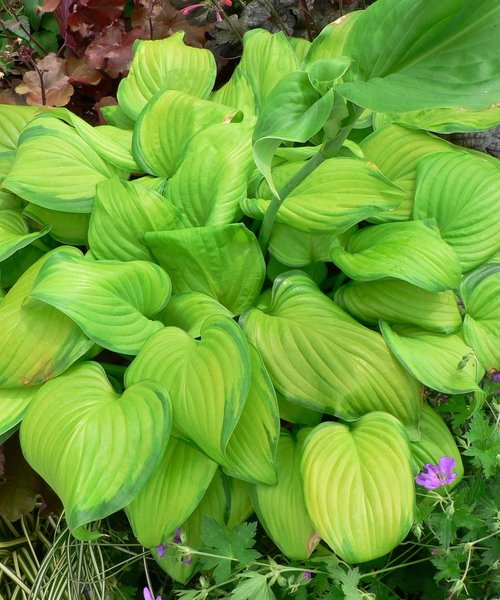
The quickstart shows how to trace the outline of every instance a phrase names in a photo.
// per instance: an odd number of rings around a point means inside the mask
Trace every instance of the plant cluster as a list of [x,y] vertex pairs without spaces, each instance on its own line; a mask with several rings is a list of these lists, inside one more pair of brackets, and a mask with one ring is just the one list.
[[[412,564],[400,546],[412,529],[426,547],[437,549],[432,561],[451,585],[450,599],[467,593],[465,582],[478,547],[487,561],[498,520],[491,490],[498,444],[494,428],[500,340],[500,172],[498,159],[453,145],[431,133],[482,131],[500,123],[500,58],[495,48],[500,11],[497,0],[478,0],[472,7],[459,0],[431,6],[423,0],[380,0],[365,11],[354,12],[325,27],[313,42],[259,29],[246,33],[241,61],[228,82],[215,91],[216,62],[209,50],[184,45],[182,32],[163,40],[136,42],[130,72],[118,85],[118,105],[102,108],[108,125],[93,127],[67,109],[0,106],[0,419],[0,435],[6,440],[18,429],[25,459],[61,498],[71,535],[85,544],[101,538],[98,522],[123,509],[136,539],[171,578],[183,585],[201,570],[200,589],[184,590],[182,598],[304,598],[384,598],[378,575],[394,570],[387,554],[401,552],[400,564]],[[461,453],[440,412],[454,402],[453,419],[466,455],[483,471],[481,494],[474,479],[459,485],[464,473]],[[245,522],[252,512],[289,565],[261,559],[254,546],[256,525]],[[483,580],[476,589],[491,594]],[[460,501],[448,493],[456,485]],[[440,394],[452,398],[440,406]]]

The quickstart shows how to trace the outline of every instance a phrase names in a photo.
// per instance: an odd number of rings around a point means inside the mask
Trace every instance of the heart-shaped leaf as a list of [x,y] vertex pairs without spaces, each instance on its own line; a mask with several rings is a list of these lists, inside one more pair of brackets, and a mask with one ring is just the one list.
[[121,108],[131,119],[137,119],[141,111],[150,99],[158,92],[165,89],[178,90],[200,97],[206,97],[211,90],[215,81],[216,73],[216,64],[212,53],[206,49],[193,48],[184,44],[184,32],[177,32],[165,39],[152,41],[146,40],[136,41],[134,45],[134,55],[128,76],[122,79],[118,88],[117,97]]
[[403,540],[412,525],[415,500],[411,455],[405,430],[397,419],[383,412],[372,412],[349,426],[339,423],[324,423],[315,428],[305,440],[301,467],[304,484],[305,501],[310,518],[319,534],[338,555],[349,563],[365,562],[387,554]]
[[312,409],[336,415],[347,420],[356,420],[367,412],[382,410],[392,413],[407,425],[416,429],[420,411],[419,388],[415,381],[409,377],[391,354],[381,335],[362,326],[324,295],[306,275],[293,272],[277,278],[274,284],[271,306],[264,310],[253,308],[242,315],[240,321],[247,336],[260,352],[267,370],[278,392],[287,399]]
[[175,433],[190,440],[209,456],[224,464],[226,447],[242,413],[250,386],[251,368],[249,348],[242,331],[232,319],[222,316],[213,316],[205,321],[201,330],[201,341],[194,340],[189,334],[175,327],[166,327],[149,339],[127,371],[125,379],[127,385],[146,379],[153,379],[161,383],[169,391],[172,401]]
[[332,261],[353,280],[370,281],[390,277],[401,279],[429,291],[434,292],[458,288],[461,274],[460,262],[453,250],[441,237],[439,233],[433,228],[433,224],[422,221],[412,221],[408,222],[382,224],[361,229],[350,237],[345,251],[340,245],[332,247],[331,252]]
[[33,241],[45,235],[50,229],[50,227],[45,227],[38,231],[30,232],[28,227],[22,216],[18,212],[11,210],[0,210],[0,262],[12,255],[18,250],[28,245]]
[[430,388],[441,392],[455,394],[476,391],[480,390],[478,384],[484,373],[472,348],[467,345],[459,334],[444,334],[428,332],[413,326],[405,325],[394,325],[390,327],[386,322],[381,322],[380,327],[385,340],[402,365],[418,380]]
[[155,332],[163,328],[163,323],[149,319],[165,306],[170,296],[171,286],[169,277],[160,266],[144,261],[99,261],[89,260],[80,255],[56,252],[43,264],[30,295],[58,309],[76,322],[89,338],[101,346],[113,351],[126,354],[136,354],[147,339]]
[[171,423],[171,412],[169,399],[163,388],[153,381],[142,382],[130,387],[121,395],[115,392],[100,365],[96,363],[83,363],[42,386],[31,404],[21,426],[21,443],[27,460],[58,494],[65,506],[67,522],[73,534],[80,539],[92,539],[100,534],[88,532],[84,526],[92,521],[105,517],[129,504],[137,495],[158,465],[169,438]]

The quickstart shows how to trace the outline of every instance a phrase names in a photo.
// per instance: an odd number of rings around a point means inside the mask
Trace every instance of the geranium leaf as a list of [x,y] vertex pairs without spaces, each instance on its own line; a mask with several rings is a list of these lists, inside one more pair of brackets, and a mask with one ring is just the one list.
[[213,297],[234,314],[238,314],[252,304],[259,292],[265,275],[264,261],[256,238],[242,223],[185,229],[174,231],[144,233],[144,240],[161,266],[168,272],[172,280],[174,293],[201,292]]
[[178,32],[166,39],[150,41],[140,40],[135,43],[133,60],[128,76],[121,81],[118,89],[117,96],[121,107],[129,117],[136,119],[141,111],[150,99],[159,91],[165,89],[179,90],[200,97],[207,97],[213,86],[216,74],[216,66],[214,57],[208,50],[191,48],[183,43],[184,32]]
[[60,310],[79,325],[89,338],[101,346],[113,351],[126,354],[136,354],[148,338],[155,332],[163,328],[163,324],[150,318],[165,306],[171,294],[171,284],[168,275],[157,265],[144,261],[92,261],[78,255],[56,252],[45,262],[36,279],[31,296]]
[[392,416],[382,412],[372,412],[349,426],[339,423],[324,423],[315,428],[305,441],[301,467],[304,484],[305,501],[309,515],[318,533],[341,558],[351,563],[365,562],[387,554],[403,540],[412,525],[415,497],[410,449],[405,431],[400,422]]
[[202,499],[214,476],[217,469],[217,464],[194,448],[181,440],[171,437],[157,467],[135,499],[125,509],[135,535],[141,544],[149,548],[165,543],[171,538],[176,528],[180,527],[196,508]]
[[484,371],[479,364],[472,348],[467,345],[459,334],[443,334],[428,332],[410,325],[394,325],[390,327],[386,322],[381,322],[380,327],[385,340],[402,365],[418,380],[430,388],[441,392],[455,394],[475,391],[479,390],[478,383],[481,379]]
[[169,437],[171,424],[171,411],[168,396],[162,388],[153,381],[143,382],[129,388],[121,395],[115,392],[98,363],[82,363],[41,388],[23,421],[21,428],[21,442],[26,459],[60,496],[65,507],[67,521],[73,535],[81,539],[92,539],[100,534],[88,532],[84,526],[92,521],[105,517],[129,504],[137,495],[158,465]]
[[126,384],[153,378],[166,387],[172,398],[175,431],[177,435],[193,442],[211,458],[221,463],[225,463],[225,450],[243,410],[250,386],[251,368],[248,345],[242,331],[232,319],[224,316],[213,316],[205,321],[201,330],[201,339],[197,341],[184,331],[174,327],[166,327],[149,339],[126,372]]
[[50,227],[45,227],[39,231],[35,231],[30,233],[27,225],[21,214],[12,210],[0,210],[0,262],[12,255],[18,250],[28,245],[33,241],[45,235],[50,229]]
[[333,246],[331,250],[332,261],[353,280],[370,281],[390,277],[400,279],[432,292],[458,288],[461,272],[459,259],[451,247],[442,239],[433,222],[421,221],[412,221],[408,222],[380,224],[362,229],[351,236],[345,250],[339,246]]
[[278,445],[276,461],[278,480],[277,484],[272,486],[260,484],[251,487],[252,498],[255,510],[261,523],[268,534],[287,557],[292,559],[301,560],[307,559],[320,541],[320,537],[316,532],[305,506],[302,478],[300,471],[300,463],[304,439],[311,429],[301,429],[295,439],[285,430],[281,433]]
[[391,354],[381,335],[362,326],[324,295],[308,277],[297,271],[280,276],[274,283],[271,306],[264,310],[254,308],[241,315],[240,321],[247,336],[260,352],[277,391],[287,399],[312,409],[336,415],[345,420],[355,420],[370,411],[381,410],[392,413],[408,426],[416,428],[419,417],[419,391],[416,382],[407,375]]

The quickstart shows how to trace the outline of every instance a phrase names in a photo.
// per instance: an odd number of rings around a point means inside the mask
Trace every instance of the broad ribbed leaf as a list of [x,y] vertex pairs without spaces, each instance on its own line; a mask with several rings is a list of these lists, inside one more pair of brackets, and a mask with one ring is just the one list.
[[310,518],[319,534],[340,557],[350,563],[365,562],[387,554],[403,540],[412,525],[415,500],[411,455],[405,430],[397,419],[385,413],[375,412],[365,416],[349,426],[339,423],[325,423],[315,428],[305,441],[301,467],[304,484],[304,496]]
[[221,123],[230,123],[237,111],[232,108],[175,90],[163,90],[153,97],[142,112],[134,129],[133,140],[133,148],[134,157],[145,171],[154,175],[171,177],[179,167],[184,157],[189,143],[195,135],[212,124]]
[[135,535],[142,545],[151,548],[169,541],[176,528],[180,527],[195,509],[203,497],[213,478],[217,468],[217,464],[194,448],[181,440],[171,437],[165,452],[155,452],[155,456],[162,457],[155,470],[134,500],[125,509]]
[[[36,385],[61,374],[89,349],[93,344],[75,323],[56,309],[30,297],[36,278],[46,262],[53,256],[55,252],[49,252],[29,268],[19,279],[0,303],[0,387],[7,388]],[[64,256],[75,256],[79,252],[74,248],[59,248],[56,252]],[[2,264],[2,283],[4,279],[3,262]]]
[[19,146],[13,166],[2,185],[27,201],[49,209],[68,212],[85,213],[91,212],[95,191],[95,186],[98,182],[113,176],[118,170],[103,160],[78,134],[73,128],[49,114],[43,114],[30,121],[19,138]]
[[137,119],[141,111],[150,99],[158,92],[165,89],[179,90],[200,97],[207,97],[213,86],[216,75],[216,64],[212,53],[206,49],[193,48],[183,43],[184,32],[177,32],[165,39],[151,41],[139,40],[135,42],[133,59],[128,76],[121,81],[118,88],[117,97],[121,108],[131,119]]
[[297,560],[306,560],[320,541],[320,537],[316,532],[305,506],[302,480],[300,469],[301,456],[304,439],[310,430],[301,428],[295,439],[287,432],[283,431],[280,437],[276,460],[278,476],[278,482],[275,486],[263,485],[256,485],[251,488],[253,504],[259,520],[268,534],[284,554],[289,558]]
[[176,209],[158,192],[125,181],[115,177],[97,184],[96,195],[89,230],[89,244],[96,259],[114,259],[123,261],[138,260],[154,261],[149,249],[140,239],[142,232],[175,229],[183,226],[183,219]]
[[470,392],[479,390],[478,384],[484,373],[472,348],[467,345],[459,334],[447,334],[431,333],[410,325],[394,325],[390,327],[386,322],[381,322],[380,327],[384,338],[394,354],[411,375],[428,387],[441,392],[455,394]]
[[17,147],[19,135],[28,122],[33,118],[39,107],[31,106],[20,106],[4,104],[0,104],[0,153],[15,151]]
[[172,280],[174,293],[201,292],[213,297],[234,314],[238,314],[243,310],[251,306],[260,291],[265,273],[264,261],[256,237],[242,223],[193,228],[175,231],[144,233],[144,240],[161,266],[168,272]]
[[85,524],[105,517],[129,504],[137,495],[158,465],[168,440],[171,426],[171,411],[168,397],[163,389],[153,381],[142,382],[128,389],[121,395],[115,392],[100,365],[96,363],[82,363],[42,387],[31,404],[21,426],[21,440],[23,451],[28,461],[56,492],[63,502],[68,524],[73,534],[80,539],[90,539],[99,535],[86,530]]
[[165,195],[183,214],[191,226],[228,224],[238,219],[240,214],[239,202],[247,196],[247,184],[250,172],[253,167],[251,143],[252,126],[246,123],[241,123],[213,125],[199,132],[190,142],[186,156],[178,170],[169,182]]
[[417,166],[423,158],[437,152],[459,151],[457,147],[424,131],[418,131],[397,125],[388,125],[370,134],[361,142],[360,146],[367,160],[375,164],[388,179],[405,191],[405,198],[399,207],[392,211],[373,217],[373,222],[410,220],[412,213],[416,182]]
[[317,425],[321,422],[323,416],[321,412],[315,411],[286,400],[283,396],[278,395],[279,414],[281,419],[290,423],[305,425],[313,427]]
[[23,214],[34,221],[46,227],[50,228],[50,236],[61,243],[71,245],[87,245],[87,236],[90,218],[90,215],[86,213],[71,213],[52,210],[33,204],[28,204],[24,210]]
[[232,313],[216,300],[210,296],[199,292],[190,292],[182,294],[173,295],[165,307],[155,317],[162,321],[165,325],[177,327],[185,331],[195,338],[199,337],[203,324],[208,317],[216,315],[232,317]]
[[226,461],[223,466],[225,472],[232,476],[253,483],[260,483],[272,485],[277,482],[276,475],[275,458],[279,436],[280,426],[279,413],[276,394],[258,351],[249,344],[251,363],[251,379],[249,392],[240,418],[226,447]]
[[424,219],[430,217],[436,219],[442,238],[453,248],[460,259],[463,271],[467,272],[484,263],[500,249],[500,219],[498,218],[500,206],[500,171],[486,161],[464,152],[449,154],[438,154],[425,159],[419,164],[417,178],[417,187],[415,195],[414,219]]
[[249,82],[254,92],[257,112],[259,112],[264,102],[278,82],[289,73],[299,68],[299,63],[292,46],[283,32],[272,34],[262,29],[254,29],[245,33],[243,40],[243,52],[239,66]]
[[0,388],[0,437],[19,424],[25,414],[27,409],[37,392],[40,386],[33,386],[29,387],[5,388]]
[[275,281],[271,306],[265,310],[254,308],[243,314],[240,320],[247,336],[260,352],[277,391],[287,399],[312,409],[336,415],[347,420],[355,420],[367,412],[381,410],[392,413],[410,427],[416,427],[419,419],[419,389],[415,381],[409,377],[391,354],[381,335],[362,326],[324,295],[308,277],[299,273],[286,274]]
[[243,113],[245,119],[250,119],[256,115],[256,104],[255,95],[246,75],[239,65],[237,66],[229,81],[224,84],[221,88],[210,95],[209,99],[213,101],[224,105],[233,107]]
[[39,231],[35,231],[30,233],[27,225],[21,214],[12,210],[0,210],[0,261],[4,260],[15,253],[18,250],[28,245],[33,241],[45,235],[50,229],[50,227],[45,227]]
[[380,319],[390,324],[399,323],[418,326],[424,329],[440,333],[449,333],[460,328],[462,321],[454,292],[450,290],[442,292],[430,292],[403,281],[395,279],[383,279],[369,282],[352,281],[340,288],[335,294],[334,299],[336,303],[351,314],[357,319],[371,325],[376,325]]
[[458,475],[452,485],[453,486],[457,485],[462,478],[464,471],[460,453],[454,438],[442,418],[428,405],[424,403],[422,409],[420,424],[421,440],[417,442],[411,442],[410,446],[413,459],[416,464],[419,471],[422,470],[425,464],[438,464],[441,457],[446,456],[452,457],[457,464],[453,471]]
[[6,289],[12,287],[29,267],[33,265],[41,258],[45,255],[45,251],[33,245],[28,245],[18,251],[0,264],[0,284]]
[[488,370],[492,368],[500,370],[500,256],[498,261],[484,265],[467,276],[462,282],[460,289],[460,294],[464,303],[466,311],[463,330],[465,339],[469,345],[473,347],[483,367]]
[[337,237],[333,234],[301,231],[283,223],[275,223],[271,235],[269,246],[269,252],[278,260],[282,263],[290,266],[301,267],[317,262],[330,262],[330,247]]
[[371,281],[389,277],[403,280],[429,291],[434,292],[458,288],[461,272],[459,259],[451,247],[443,240],[430,221],[411,221],[409,222],[380,224],[362,229],[351,236],[345,250],[341,246],[331,247],[331,260],[352,279],[363,281]]
[[350,30],[342,52],[353,60],[353,64],[345,79],[351,82],[342,84],[337,89],[342,95],[356,104],[381,112],[402,112],[428,108],[457,107],[480,111],[500,100],[500,57],[496,49],[500,11],[500,4],[495,0],[478,0],[472,5],[466,0],[445,0],[431,4],[425,0],[378,0],[358,17]]
[[31,296],[58,309],[78,324],[91,340],[103,347],[116,352],[127,354],[136,354],[148,338],[157,331],[163,328],[163,323],[149,319],[165,306],[171,294],[171,284],[168,275],[157,265],[144,261],[132,261],[128,262],[87,260],[82,256],[66,253],[56,252],[45,262],[36,279]]
[[378,169],[361,160],[345,158],[332,158],[325,161],[288,195],[277,214],[277,222],[284,223],[303,231],[339,234],[360,221],[397,208],[404,198],[404,192],[387,180]]
[[243,410],[250,386],[251,372],[249,348],[241,329],[229,317],[215,316],[205,321],[201,330],[201,340],[197,341],[184,331],[175,327],[166,327],[148,340],[126,373],[126,385],[146,379],[154,379],[161,383],[169,392],[172,400],[175,430],[177,434],[193,442],[210,457],[224,464],[226,447]]

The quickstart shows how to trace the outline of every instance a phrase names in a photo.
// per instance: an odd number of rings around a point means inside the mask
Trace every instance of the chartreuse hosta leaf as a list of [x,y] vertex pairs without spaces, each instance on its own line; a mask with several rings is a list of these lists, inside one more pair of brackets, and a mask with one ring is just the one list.
[[90,216],[88,213],[72,213],[52,210],[33,204],[28,204],[22,213],[32,220],[50,229],[50,236],[63,244],[86,245]]
[[256,104],[255,95],[247,77],[238,64],[229,81],[224,84],[221,88],[210,95],[209,99],[213,101],[224,105],[233,107],[242,112],[245,119],[256,116]]
[[484,110],[500,99],[500,81],[497,76],[500,69],[500,57],[494,46],[498,38],[497,28],[500,17],[500,4],[495,0],[479,0],[472,6],[462,0],[445,0],[431,6],[424,0],[399,0],[396,4],[391,0],[379,0],[355,20],[342,51],[354,61],[345,80],[350,82],[337,86],[340,94],[356,104],[381,112],[403,112],[428,108],[463,107],[472,110]]
[[28,245],[18,251],[0,264],[0,284],[6,289],[14,285],[27,269],[36,263],[40,258],[44,256],[45,251],[33,245]]
[[258,351],[250,343],[249,347],[251,362],[251,379],[249,392],[240,418],[226,447],[226,460],[223,466],[225,472],[232,476],[254,483],[261,483],[271,485],[277,483],[276,475],[275,458],[279,435],[280,426],[279,413],[276,394],[271,381]]
[[89,230],[89,244],[95,257],[102,260],[113,259],[124,261],[137,260],[154,260],[150,251],[140,238],[143,232],[150,231],[176,229],[183,226],[183,217],[172,204],[156,191],[114,177],[98,184],[96,188],[96,195]]
[[308,558],[320,541],[320,537],[311,521],[305,505],[302,478],[300,470],[301,457],[304,440],[311,429],[304,428],[300,430],[294,439],[287,431],[282,431],[279,441],[276,461],[278,477],[278,483],[273,486],[259,484],[251,487],[252,498],[256,514],[268,534],[284,554],[289,558],[297,560],[304,560]]
[[482,366],[488,370],[492,368],[500,370],[500,256],[497,261],[486,264],[476,270],[463,279],[460,289],[460,294],[464,303],[466,312],[463,329],[465,339],[469,345],[473,347]]
[[195,338],[200,336],[203,324],[208,317],[216,315],[232,317],[232,313],[226,308],[211,296],[198,292],[190,292],[182,294],[173,295],[165,307],[155,317],[162,321],[165,325],[177,327],[185,331]]
[[308,232],[299,230],[282,223],[275,223],[271,235],[269,246],[269,252],[279,261],[290,266],[300,267],[317,262],[330,262],[330,247],[335,240],[337,236],[329,233]]
[[337,304],[346,310],[357,319],[371,325],[376,325],[380,319],[390,324],[399,323],[418,326],[424,329],[440,333],[450,333],[460,328],[462,321],[454,292],[450,290],[441,292],[430,292],[404,281],[391,278],[365,282],[352,281],[340,288],[335,294],[334,299]]
[[3,183],[5,187],[29,202],[53,210],[81,213],[90,213],[97,183],[118,173],[117,169],[102,159],[79,135],[72,127],[49,114],[42,114],[31,121],[23,131],[19,139],[19,146],[13,166]]
[[322,418],[322,413],[291,402],[287,400],[282,396],[278,394],[278,401],[280,418],[291,423],[310,426],[314,427],[320,423]]
[[248,80],[255,95],[257,113],[259,113],[264,102],[278,82],[290,72],[298,70],[299,62],[293,48],[283,32],[272,34],[262,29],[255,29],[245,33],[243,40],[243,52],[239,67]]
[[[30,298],[35,280],[43,266],[54,254],[54,250],[43,256],[23,273],[7,294],[0,304],[0,388],[11,388],[36,385],[57,376],[64,371],[90,348],[93,344],[75,323],[59,311],[46,304]],[[77,249],[63,247],[55,252],[64,256],[74,256],[79,254]],[[2,286],[4,283],[4,273],[2,264]]]
[[27,410],[29,405],[35,396],[40,386],[23,387],[12,388],[0,388],[0,436],[11,430],[20,423]]
[[326,160],[298,185],[288,196],[281,206],[277,216],[277,222],[284,223],[303,231],[335,234],[339,234],[355,224],[365,219],[397,208],[404,198],[404,192],[386,179],[378,169],[359,159],[341,158],[332,158]]
[[135,42],[134,47],[133,59],[128,76],[121,81],[118,89],[117,96],[120,106],[127,115],[133,119],[137,119],[141,111],[150,99],[161,90],[168,89],[179,90],[200,97],[207,97],[214,84],[217,70],[215,60],[211,52],[203,49],[193,48],[183,43],[184,32],[177,32],[166,39],[150,41],[140,40]]
[[442,237],[455,251],[459,258],[464,272],[469,271],[482,264],[500,249],[500,221],[498,217],[500,205],[500,171],[488,162],[466,152],[437,154],[422,161],[418,168],[414,213],[414,219],[424,219],[430,217],[436,219]]
[[425,331],[417,327],[409,325],[395,325],[391,327],[383,321],[380,324],[381,331],[389,347],[404,367],[418,380],[430,388],[441,392],[455,394],[470,392],[479,390],[478,384],[484,373],[472,348],[466,344],[458,333],[450,334],[442,334]]
[[83,363],[74,367],[59,377],[43,385],[32,402],[21,426],[21,443],[26,459],[56,492],[63,502],[69,527],[74,535],[82,540],[99,536],[86,530],[85,524],[105,517],[129,504],[137,495],[158,465],[169,438],[171,426],[171,410],[168,395],[155,381],[144,381],[130,387],[121,395],[114,391],[101,366],[96,363]]
[[211,482],[217,469],[217,464],[192,446],[172,436],[169,441],[165,452],[154,452],[161,459],[154,471],[133,501],[125,509],[135,535],[142,545],[151,548],[170,541],[175,529],[181,526],[199,504]]
[[50,229],[50,227],[45,227],[39,231],[35,231],[30,233],[29,228],[26,223],[21,214],[13,210],[0,210],[0,262],[12,255],[18,250],[28,245],[33,241],[45,235]]
[[410,442],[411,454],[420,472],[425,464],[438,464],[439,460],[442,456],[449,456],[455,459],[456,465],[454,472],[458,475],[452,485],[457,485],[462,478],[464,471],[461,456],[454,438],[442,418],[428,405],[424,402],[420,423],[421,441]]
[[[136,160],[146,172],[156,175],[169,177],[173,175],[182,161],[190,140],[199,132],[213,124],[220,123],[229,123],[237,113],[236,109],[190,95],[180,91],[166,89],[160,92],[152,98],[142,112],[134,129],[132,150]],[[168,113],[168,120],[164,117]]]
[[417,166],[423,158],[437,152],[448,152],[459,151],[457,147],[424,131],[419,131],[403,127],[399,125],[387,125],[368,136],[361,142],[360,146],[367,160],[375,164],[388,179],[405,191],[405,197],[400,206],[393,211],[383,213],[372,218],[373,222],[410,220],[412,214],[417,172]]
[[127,371],[125,379],[127,384],[153,378],[166,387],[171,395],[174,415],[174,426],[176,434],[193,442],[210,457],[222,463],[226,460],[225,450],[241,415],[250,388],[251,374],[250,352],[243,332],[233,320],[224,316],[214,316],[205,321],[201,330],[201,339],[197,341],[184,331],[175,327],[166,327],[149,339]]
[[123,129],[128,130],[132,130],[135,124],[135,120],[134,120],[127,116],[127,115],[119,105],[99,106],[99,110],[102,114],[107,124]]
[[411,221],[409,222],[380,224],[362,229],[354,233],[349,239],[346,249],[339,246],[332,246],[331,253],[332,261],[352,279],[363,281],[371,281],[389,277],[403,280],[429,291],[434,292],[458,288],[461,275],[461,269],[459,259],[451,247],[442,239],[433,222],[429,221]]
[[382,410],[394,414],[410,428],[417,428],[420,409],[419,388],[416,382],[410,378],[392,355],[381,335],[362,326],[324,295],[307,276],[298,272],[291,272],[275,280],[271,307],[264,310],[252,308],[241,316],[240,321],[247,336],[260,352],[277,391],[287,399],[312,409],[336,415],[347,420],[355,420],[369,411]]
[[56,308],[78,324],[88,337],[100,346],[116,352],[135,355],[147,339],[154,333],[163,328],[163,324],[150,318],[165,306],[170,296],[171,290],[170,279],[163,269],[157,265],[147,261],[98,261],[85,259],[83,255],[55,252],[42,266],[31,292],[31,296]]
[[5,152],[14,151],[17,149],[18,140],[20,133],[26,125],[34,116],[40,107],[30,106],[20,106],[0,104],[0,154]]
[[235,315],[252,305],[259,292],[265,275],[265,263],[256,238],[242,223],[185,229],[176,231],[154,232],[144,233],[144,240],[161,266],[165,268],[171,277],[174,293],[201,292],[213,297]]
[[231,223],[239,218],[240,214],[239,202],[247,197],[247,183],[250,171],[253,167],[251,139],[253,126],[245,122],[213,125],[199,132],[191,141],[187,149],[186,155],[180,167],[170,180],[165,194],[173,205],[179,209],[191,226],[215,225]]
[[301,467],[303,479],[305,502],[310,518],[319,534],[340,557],[350,563],[365,562],[387,554],[403,540],[412,525],[415,500],[412,465],[408,438],[402,425],[396,418],[383,412],[374,412],[364,416],[353,424],[324,423],[315,428],[305,440]]

